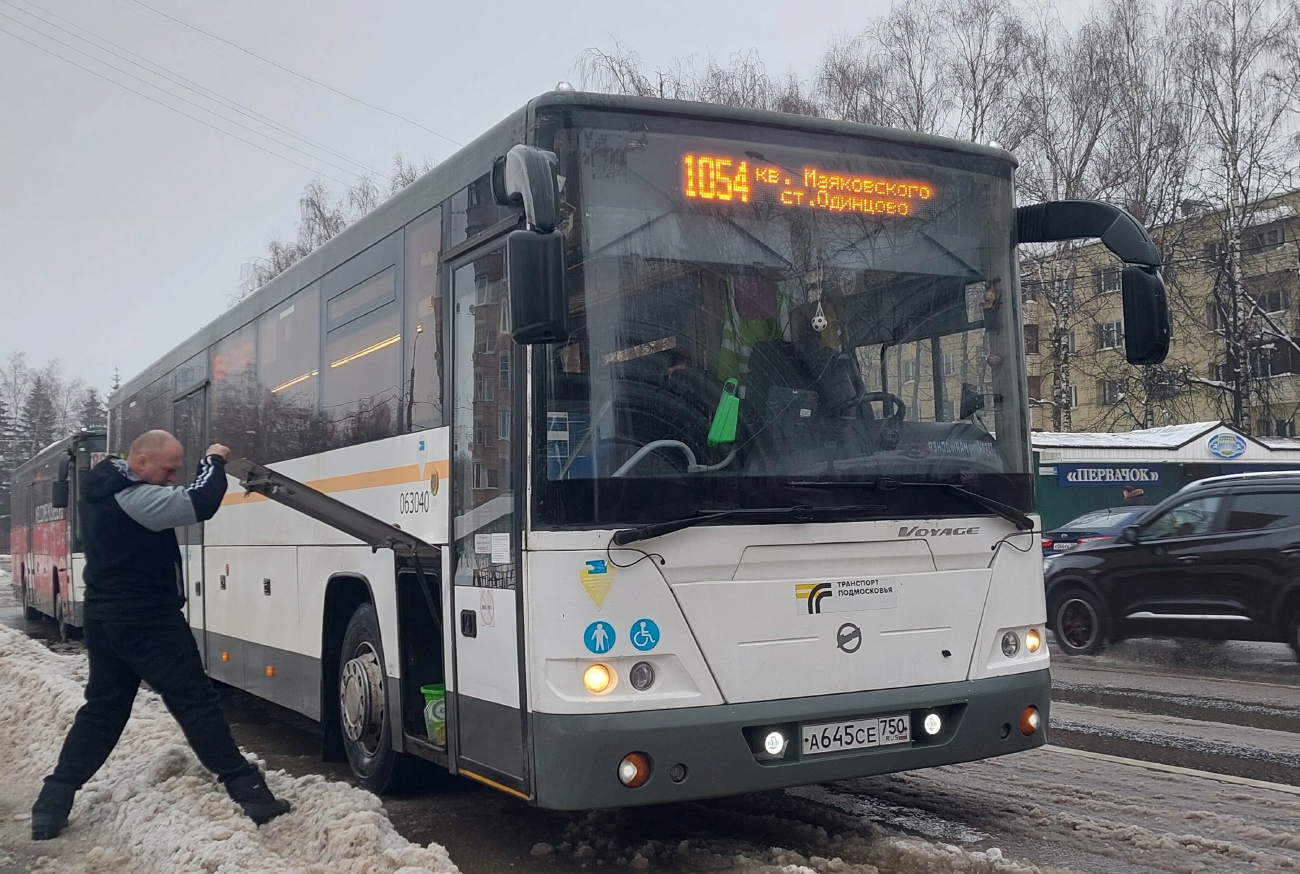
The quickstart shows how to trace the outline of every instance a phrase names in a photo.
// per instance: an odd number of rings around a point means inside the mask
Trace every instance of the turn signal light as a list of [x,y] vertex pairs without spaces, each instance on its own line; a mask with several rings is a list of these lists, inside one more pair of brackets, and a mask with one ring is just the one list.
[[267,677],[274,677],[275,671],[274,666],[266,666],[265,671]]
[[1031,628],[1026,632],[1025,641],[1025,645],[1028,652],[1032,654],[1037,652],[1041,646],[1042,640],[1039,630],[1035,628]]
[[584,672],[583,681],[587,690],[593,694],[605,694],[612,686],[614,677],[611,669],[605,665],[597,663],[589,666]]
[[229,662],[230,658],[228,650],[221,653],[221,660],[224,662]]
[[1035,706],[1028,706],[1023,710],[1020,722],[1020,729],[1023,735],[1030,736],[1039,730],[1041,722],[1041,718],[1039,712]]
[[629,788],[638,788],[647,782],[651,774],[651,765],[649,757],[641,752],[633,752],[624,757],[618,766],[618,776],[621,783]]

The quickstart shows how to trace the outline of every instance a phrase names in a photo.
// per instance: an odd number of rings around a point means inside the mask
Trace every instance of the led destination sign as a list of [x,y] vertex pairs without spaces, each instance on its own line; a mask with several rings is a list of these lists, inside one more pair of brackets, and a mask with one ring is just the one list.
[[683,195],[691,199],[724,203],[770,203],[796,208],[810,208],[827,211],[879,215],[910,216],[935,196],[935,188],[931,183],[880,176],[830,172],[808,164],[796,171],[764,162],[713,154],[686,153],[682,157]]

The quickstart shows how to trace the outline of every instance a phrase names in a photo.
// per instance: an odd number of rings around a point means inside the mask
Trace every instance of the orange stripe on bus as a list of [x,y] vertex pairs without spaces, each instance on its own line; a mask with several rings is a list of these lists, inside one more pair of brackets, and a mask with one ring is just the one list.
[[[413,464],[403,466],[331,477],[305,482],[304,485],[326,494],[370,488],[428,482],[419,465]],[[222,502],[222,506],[247,504],[268,500],[264,495],[240,492],[227,493]],[[449,476],[450,463],[446,459],[426,464],[424,469],[427,474],[436,473],[441,480],[446,480]]]

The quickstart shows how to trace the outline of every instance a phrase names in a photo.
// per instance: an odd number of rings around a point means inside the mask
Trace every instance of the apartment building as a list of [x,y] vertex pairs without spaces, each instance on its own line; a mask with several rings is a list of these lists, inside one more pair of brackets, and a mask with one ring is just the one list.
[[1022,254],[1021,277],[1033,429],[1047,431],[1123,431],[1193,422],[1226,420],[1257,436],[1295,436],[1300,406],[1300,190],[1240,210],[1235,233],[1229,214],[1186,201],[1180,220],[1152,232],[1163,254],[1173,320],[1172,344],[1167,361],[1157,367],[1134,367],[1125,361],[1120,265],[1100,243]]

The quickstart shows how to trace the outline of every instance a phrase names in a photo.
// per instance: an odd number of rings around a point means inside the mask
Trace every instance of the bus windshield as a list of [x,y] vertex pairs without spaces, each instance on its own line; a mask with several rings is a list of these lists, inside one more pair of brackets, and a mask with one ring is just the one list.
[[535,521],[543,527],[621,525],[726,509],[852,506],[859,518],[909,518],[985,514],[964,490],[1032,512],[1023,344],[1013,245],[1011,164],[990,157],[849,137],[819,136],[733,125],[641,118],[567,128],[559,133],[569,254],[570,336],[566,342],[542,348],[536,414]]

